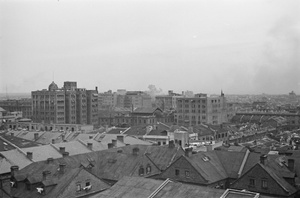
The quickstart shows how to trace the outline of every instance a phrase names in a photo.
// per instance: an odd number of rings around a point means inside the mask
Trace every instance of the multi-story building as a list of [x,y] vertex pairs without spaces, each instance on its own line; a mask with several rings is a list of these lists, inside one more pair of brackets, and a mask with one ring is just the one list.
[[1,100],[0,103],[0,107],[4,108],[6,111],[10,112],[14,112],[21,111],[23,115],[24,118],[31,118],[32,116],[32,102],[31,98],[24,98],[20,99],[15,99]]
[[157,95],[155,98],[155,102],[157,106],[158,107],[165,111],[166,110],[170,110],[175,109],[177,108],[176,103],[176,99],[179,98],[183,97],[183,95],[175,93],[174,94],[172,90],[169,90],[168,93],[168,95]]
[[185,97],[176,99],[177,112],[175,114],[175,122],[180,125],[194,126],[202,123],[213,124],[221,124],[228,121],[227,116],[227,110],[226,99],[223,93],[221,93],[221,96],[208,97],[207,94],[197,94],[193,97]]
[[141,91],[127,91],[124,100],[124,107],[127,108],[143,108],[141,107],[147,108],[152,107],[151,98],[151,96]]
[[99,103],[98,108],[99,106],[99,110],[107,110],[111,109],[117,105],[117,93],[113,92],[111,91],[113,90],[109,90],[109,91],[103,93],[99,93],[98,101]]
[[98,124],[97,116],[98,108],[98,90],[87,90],[83,88],[77,88],[77,82],[64,82],[64,87],[60,88],[53,82],[49,85],[48,90],[44,89],[40,91],[32,91],[32,102],[33,118],[32,116],[34,122],[39,122],[59,124],[91,124],[95,125]]

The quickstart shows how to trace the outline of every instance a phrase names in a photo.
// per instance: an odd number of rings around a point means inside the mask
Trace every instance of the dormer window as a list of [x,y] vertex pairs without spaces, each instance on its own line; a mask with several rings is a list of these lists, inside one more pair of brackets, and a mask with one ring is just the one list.
[[146,168],[146,174],[150,174],[151,172],[151,167],[149,163]]
[[77,184],[76,186],[76,190],[77,192],[81,191],[81,184]]
[[144,170],[143,166],[140,166],[139,171],[139,175],[142,176],[144,175]]

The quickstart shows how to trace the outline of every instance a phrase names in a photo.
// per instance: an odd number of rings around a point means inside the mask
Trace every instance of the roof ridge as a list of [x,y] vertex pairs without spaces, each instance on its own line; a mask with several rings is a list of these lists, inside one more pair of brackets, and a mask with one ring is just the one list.
[[[73,170],[75,169],[79,169],[66,181],[62,183],[64,184],[60,185],[56,185],[61,187],[60,191],[59,189],[57,193],[58,195],[59,193],[59,195],[63,193],[66,189],[67,186],[70,185],[71,182],[68,181],[73,181],[74,178],[80,173],[83,168],[84,167],[76,167],[78,168],[74,168]],[[68,173],[71,174],[71,171]],[[62,176],[60,179],[63,178]]]
[[162,184],[151,193],[148,197],[148,198],[152,198],[156,196],[168,183],[172,182],[168,177]]
[[78,139],[75,140],[77,141],[83,145],[88,149],[92,151],[94,151],[86,145],[79,137]]
[[[280,185],[286,192],[291,193],[281,182],[287,183],[289,185],[296,190],[294,187],[284,180],[284,178],[276,173],[271,167],[267,167],[267,166],[262,164],[258,162],[257,164],[261,166],[270,176],[271,177],[276,181],[276,183]],[[274,179],[274,175],[277,176],[278,178],[275,178]],[[280,183],[278,179],[279,178],[280,179]],[[274,174],[269,173],[271,172]]]

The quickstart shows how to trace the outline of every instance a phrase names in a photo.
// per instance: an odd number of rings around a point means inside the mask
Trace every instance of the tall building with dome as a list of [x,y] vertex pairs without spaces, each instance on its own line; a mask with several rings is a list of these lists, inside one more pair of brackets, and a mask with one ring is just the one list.
[[45,123],[62,124],[87,124],[98,125],[98,120],[97,118],[98,114],[98,93],[97,86],[95,90],[87,90],[84,88],[77,88],[77,82],[72,82],[66,81],[61,89],[53,81],[48,87],[48,89],[45,89],[36,91],[32,91],[32,119],[35,122]]

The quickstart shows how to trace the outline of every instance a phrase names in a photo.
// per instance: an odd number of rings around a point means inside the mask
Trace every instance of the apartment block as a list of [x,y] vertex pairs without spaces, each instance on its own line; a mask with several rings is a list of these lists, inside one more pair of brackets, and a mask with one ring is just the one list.
[[84,88],[77,88],[77,82],[70,82],[68,81],[64,83],[63,88],[58,88],[58,86],[53,82],[49,85],[48,90],[44,89],[40,91],[32,91],[32,110],[33,114],[32,118],[34,122],[50,123],[57,124],[91,124],[95,125],[99,123],[97,122],[98,102],[98,91],[96,86],[96,90],[87,90]]
[[195,95],[194,97],[188,97],[176,98],[176,105],[175,122],[180,125],[192,126],[197,125],[202,123],[213,124],[221,124],[228,121],[227,116],[227,111],[226,98],[222,92],[221,96],[208,97],[207,94],[200,94]]

